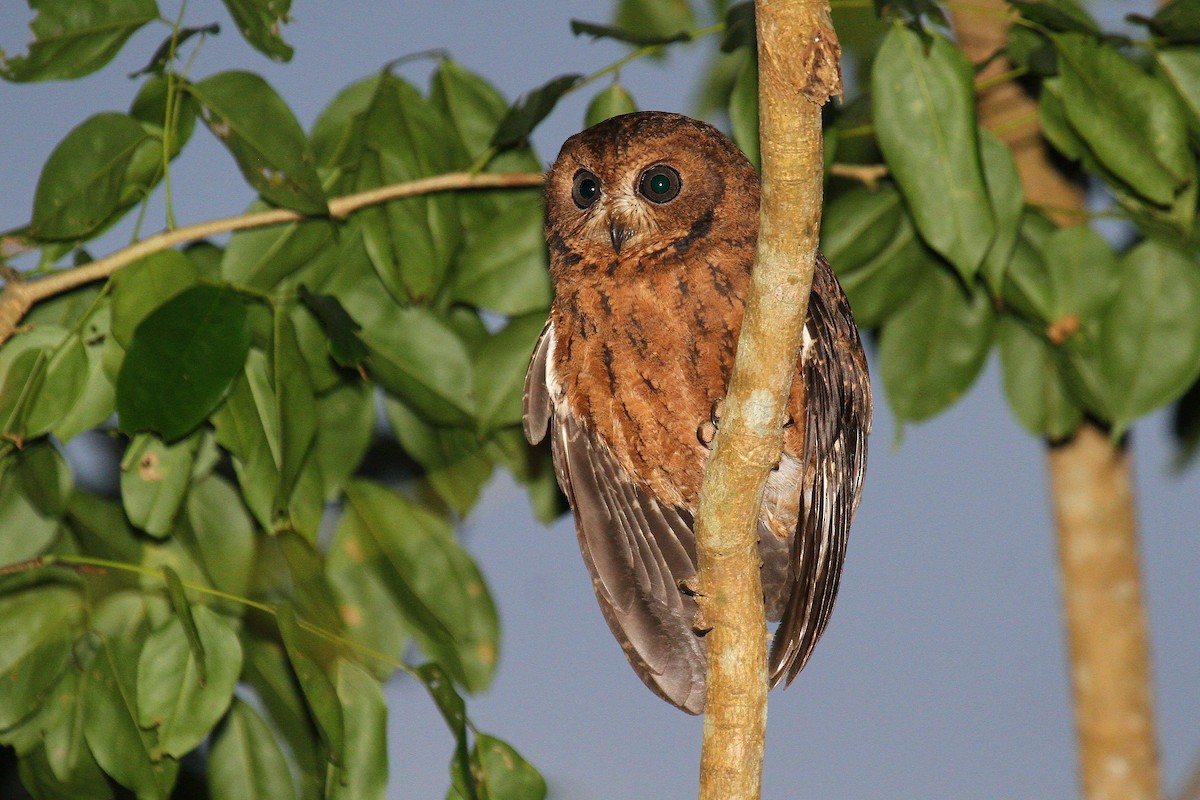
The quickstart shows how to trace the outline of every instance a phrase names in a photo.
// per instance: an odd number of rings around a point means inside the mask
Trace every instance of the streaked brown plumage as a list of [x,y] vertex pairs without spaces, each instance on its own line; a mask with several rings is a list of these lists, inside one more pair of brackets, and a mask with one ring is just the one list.
[[[525,433],[536,444],[550,431],[557,478],[574,511],[580,547],[605,618],[639,676],[658,695],[692,714],[703,710],[706,664],[703,638],[692,627],[697,605],[678,585],[696,573],[692,519],[709,450],[704,425],[726,390],[740,328],[758,229],[759,177],[734,144],[711,126],[679,115],[643,111],[610,119],[568,139],[546,178],[546,231],[556,296],[531,362],[525,385]],[[768,481],[759,524],[767,619],[780,620],[768,662],[772,684],[793,679],[806,662],[829,617],[840,577],[849,527],[861,494],[872,405],[866,363],[847,301],[826,261],[818,257],[803,351],[791,393],[783,459]]]

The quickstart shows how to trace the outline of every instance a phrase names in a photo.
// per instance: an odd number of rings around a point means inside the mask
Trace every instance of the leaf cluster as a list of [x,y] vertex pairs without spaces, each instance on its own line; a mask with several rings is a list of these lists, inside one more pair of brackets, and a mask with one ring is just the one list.
[[[482,573],[453,530],[499,464],[527,485],[539,514],[549,519],[563,508],[545,452],[528,448],[519,429],[523,374],[550,300],[538,191],[530,189],[427,193],[376,204],[340,220],[329,217],[329,198],[472,168],[502,173],[540,170],[526,136],[578,78],[561,79],[511,105],[483,78],[444,58],[424,90],[385,69],[343,90],[305,132],[281,96],[258,74],[233,69],[193,82],[179,64],[180,47],[216,33],[216,27],[164,23],[153,0],[101,3],[39,2],[29,54],[3,63],[7,80],[71,79],[103,67],[143,24],[170,24],[170,34],[142,72],[129,112],[90,116],[61,140],[42,169],[28,225],[12,234],[43,252],[32,277],[59,272],[54,263],[69,252],[85,264],[87,244],[134,210],[161,184],[198,127],[215,136],[259,198],[251,210],[282,207],[303,216],[288,224],[153,253],[116,272],[103,286],[75,288],[39,304],[0,353],[0,528],[15,533],[0,542],[2,626],[0,742],[16,749],[22,782],[35,797],[112,796],[109,779],[145,798],[170,796],[185,758],[199,751],[212,797],[383,797],[387,773],[383,680],[400,668],[425,685],[456,737],[450,772],[453,797],[541,797],[545,782],[508,744],[469,725],[462,694],[487,688],[499,660],[499,619]],[[225,0],[236,29],[263,54],[285,61],[292,53],[279,34],[290,4],[276,0]],[[120,484],[111,496],[77,487],[60,449],[81,435],[120,450]]]
[[[1040,117],[1015,123],[1037,127],[1079,178],[1103,190],[1111,205],[1099,214],[1077,212],[1062,229],[1050,221],[1068,210],[1029,206],[1009,148],[976,120],[977,75],[962,51],[941,32],[914,24],[922,16],[936,23],[941,16],[918,4],[891,7],[884,15],[910,20],[885,26],[871,57],[864,87],[828,120],[827,162],[850,167],[884,162],[889,177],[879,182],[835,179],[828,186],[822,248],[836,268],[861,326],[877,329],[880,372],[891,407],[901,421],[921,421],[943,411],[967,392],[997,344],[1008,399],[1016,419],[1033,434],[1059,440],[1070,435],[1085,417],[1105,423],[1118,435],[1138,418],[1182,397],[1200,376],[1200,270],[1197,266],[1197,154],[1200,150],[1200,19],[1191,0],[1177,0],[1142,22],[1156,35],[1143,44],[1106,32],[1072,0],[1013,3],[1019,15],[1004,53],[1015,66],[1008,76],[1037,99]],[[757,85],[753,54],[745,50],[726,100],[734,136],[753,161],[757,155]],[[1193,400],[1179,407],[1179,430],[1194,430],[1199,409]],[[1116,239],[1103,237],[1091,222],[1110,217],[1122,232]]]

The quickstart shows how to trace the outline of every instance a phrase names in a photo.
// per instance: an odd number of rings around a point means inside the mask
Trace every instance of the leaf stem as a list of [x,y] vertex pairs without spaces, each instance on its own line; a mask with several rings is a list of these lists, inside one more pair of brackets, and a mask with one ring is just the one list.
[[[584,78],[567,92],[575,91],[607,75],[618,72],[627,64],[640,58],[660,53],[667,47],[678,42],[639,46],[621,58],[589,75]],[[689,32],[689,39],[679,42],[690,42],[725,30],[725,22],[719,22],[708,26]]]

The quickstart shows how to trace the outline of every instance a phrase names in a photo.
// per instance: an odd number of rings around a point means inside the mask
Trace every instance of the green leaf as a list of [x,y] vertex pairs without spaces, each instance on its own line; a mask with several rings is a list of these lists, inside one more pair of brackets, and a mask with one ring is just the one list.
[[1200,141],[1200,49],[1192,46],[1157,48],[1154,54],[1159,71],[1165,81],[1174,91],[1184,112],[1189,132],[1193,145]]
[[121,493],[123,505],[130,522],[151,535],[162,538],[170,532],[187,493],[195,460],[201,441],[201,435],[196,433],[172,445],[166,445],[161,438],[153,434],[145,433],[134,436],[123,455],[121,466]]
[[1079,34],[1056,34],[1051,37],[1059,57],[1063,106],[1069,124],[1102,164],[1138,195],[1161,206],[1170,205],[1179,189],[1194,179],[1196,172],[1194,160],[1188,149],[1184,117],[1168,87],[1151,77],[1110,45]]
[[903,305],[926,274],[940,268],[938,257],[923,245],[903,208],[899,193],[890,185],[886,184],[873,191],[858,187],[838,197],[828,208],[823,218],[823,247],[849,299],[859,325],[865,328],[877,327],[896,309]]
[[317,399],[317,434],[315,454],[324,483],[326,500],[333,501],[339,495],[346,480],[357,471],[371,444],[376,417],[375,394],[371,385],[363,380],[339,384]]
[[515,315],[548,308],[552,295],[549,277],[540,198],[530,198],[511,203],[480,231],[459,259],[452,295],[454,300],[502,314]]
[[346,723],[346,762],[339,770],[338,779],[330,781],[329,800],[383,800],[387,792],[387,706],[382,689],[377,680],[355,664],[343,658],[337,662],[337,695],[342,704]]
[[455,540],[448,521],[418,506],[392,490],[364,481],[354,481],[347,486],[347,507],[341,525],[354,526],[365,557],[384,566],[384,577],[403,608],[423,651],[441,664],[470,691],[479,691],[488,686],[497,661],[498,625],[492,599],[474,562]]
[[[437,174],[466,166],[467,159],[448,120],[411,85],[389,74],[382,77],[361,122],[361,137],[354,188],[359,191]],[[367,252],[383,283],[399,301],[432,298],[442,284],[461,236],[454,193],[439,193],[399,199],[367,208],[358,213]]]
[[0,57],[0,76],[11,81],[57,80],[78,78],[100,69],[113,58],[132,34],[145,24],[160,18],[155,0],[107,0],[103,2],[79,2],[75,0],[30,0],[30,6],[40,11],[30,26],[35,36],[27,56],[14,58]]
[[505,742],[488,734],[480,732],[476,736],[475,751],[472,758],[481,768],[482,797],[488,800],[545,800],[547,788],[544,778],[515,749]]
[[478,800],[475,781],[469,779],[471,766],[467,730],[467,720],[465,702],[455,689],[449,676],[438,663],[428,662],[418,667],[415,676],[423,683],[455,738],[456,745],[451,767],[453,786],[449,798],[457,788],[460,797],[470,800]]
[[1009,30],[1006,48],[1008,56],[1014,67],[1027,70],[1031,75],[1042,78],[1056,77],[1058,70],[1057,59],[1053,45],[1045,35],[1034,28],[1014,24]]
[[280,35],[280,28],[291,21],[289,15],[291,0],[222,0],[242,35],[249,44],[257,50],[277,62],[289,62],[293,55],[293,48],[283,41]]
[[180,622],[195,663],[198,683],[202,686],[207,684],[207,666],[204,647],[186,591],[183,580],[175,569],[169,565],[164,565],[161,570],[165,585],[166,592],[176,619]]
[[656,45],[663,45],[683,41],[690,41],[692,37],[687,31],[681,30],[671,34],[663,35],[629,30],[619,27],[588,22],[576,19],[571,19],[570,24],[571,33],[577,36],[586,35],[596,39],[609,39],[641,47]]
[[48,742],[45,747],[37,747],[30,753],[24,754],[19,761],[19,775],[22,786],[37,800],[77,800],[83,796],[91,800],[113,800],[112,788],[90,753],[85,750],[84,757],[79,759],[68,773],[59,774],[54,768],[49,756],[51,746]]
[[512,319],[502,330],[491,336],[485,344],[476,351],[474,362],[476,394],[479,402],[478,427],[481,432],[488,432],[496,428],[519,423],[522,417],[522,401],[525,377],[534,345],[545,323],[543,312]]
[[1116,257],[1111,245],[1097,232],[1088,226],[1079,225],[1055,230],[1046,237],[1042,244],[1042,255],[1049,278],[1052,300],[1047,321],[1054,322],[1071,315],[1084,322],[1096,320],[1108,306],[1117,291],[1120,279]]
[[649,36],[669,37],[690,30],[695,26],[694,14],[688,0],[619,0],[614,16],[615,24],[623,29]]
[[618,82],[614,82],[604,89],[597,93],[589,104],[585,113],[585,127],[590,127],[613,117],[637,111],[637,105],[626,88]]
[[[282,286],[292,288],[302,283],[319,286],[326,275],[338,268],[338,245],[335,226],[325,220],[308,220],[254,230],[240,231],[232,235],[221,259],[221,275],[232,283],[270,291]],[[252,211],[264,210],[267,205],[256,202],[250,206]]]
[[392,429],[406,453],[425,469],[424,477],[435,494],[456,513],[464,515],[472,508],[492,472],[492,461],[482,452],[482,444],[474,431],[463,428],[449,428],[430,425],[400,401],[387,396],[385,407]]
[[247,181],[268,201],[303,213],[321,215],[327,213],[325,197],[304,132],[285,102],[265,80],[252,72],[226,71],[189,86],[189,90],[202,104],[204,121],[212,132],[230,151]]
[[[404,607],[389,586],[392,580],[375,545],[357,520],[348,523],[344,515],[335,531],[327,556],[327,578],[336,596],[338,611],[347,633],[351,638],[395,661],[402,660],[409,642],[408,628],[405,622]],[[365,664],[382,681],[395,671],[394,663],[369,659]]]
[[958,280],[946,270],[940,269],[929,273],[903,306],[887,319],[882,330],[879,354],[883,381],[891,405],[898,419],[918,421],[932,416],[959,400],[982,370],[991,342],[995,315],[986,293],[977,290],[968,295]]
[[288,658],[305,699],[305,703],[320,734],[322,741],[329,753],[329,759],[335,764],[343,763],[345,748],[345,715],[334,685],[325,669],[302,650],[300,630],[291,606],[283,603],[278,609],[277,620]]
[[509,107],[503,96],[489,83],[454,60],[442,59],[431,81],[430,101],[453,125],[467,153],[474,155],[481,153],[487,148],[499,122]]
[[1118,432],[1124,430],[1133,420],[1178,398],[1200,375],[1200,316],[1194,312],[1200,302],[1200,274],[1192,258],[1159,242],[1147,241],[1130,251],[1121,259],[1119,284],[1114,300],[1101,322],[1099,352],[1100,370],[1113,398],[1112,420]]
[[838,271],[850,271],[878,256],[896,236],[906,218],[899,194],[891,183],[884,183],[872,189],[855,187],[838,195],[825,208],[822,218],[821,249]]
[[292,322],[301,354],[305,361],[314,394],[318,397],[349,380],[353,380],[355,376],[361,378],[363,373],[360,367],[354,368],[352,372],[336,363],[330,353],[330,338],[316,318],[301,302],[289,307],[289,316]]
[[947,258],[965,280],[971,281],[995,239],[996,227],[982,168],[974,109],[973,70],[964,53],[939,34],[933,32],[927,54],[919,35],[895,24],[886,35],[872,67],[871,87],[874,125],[879,144],[923,239],[935,250]]
[[91,670],[93,678],[89,692],[85,698],[84,731],[88,747],[103,770],[117,782],[133,790],[141,800],[167,800],[178,772],[178,761],[168,757],[159,758],[155,753],[154,734],[140,728],[138,719],[136,682],[140,644],[136,639],[116,638],[100,638]]
[[333,358],[341,367],[356,368],[368,357],[368,350],[356,333],[362,328],[350,315],[335,296],[313,294],[302,284],[299,289],[301,300],[317,319],[328,337],[328,351]]
[[1034,23],[1052,31],[1071,31],[1099,38],[1105,34],[1085,10],[1070,0],[1011,0],[1011,5],[1020,12],[1021,16]]
[[235,697],[228,714],[213,739],[206,763],[206,773],[211,795],[226,800],[295,800],[296,795],[287,760],[276,739],[275,734],[250,705]]
[[80,623],[83,613],[83,600],[77,590],[63,586],[45,585],[25,589],[0,597],[0,671],[0,730],[10,729],[48,702],[48,696],[70,664],[75,627]]
[[207,574],[215,587],[231,594],[242,596],[246,594],[255,555],[255,528],[235,489],[222,477],[211,474],[194,482],[187,496],[185,511],[199,556]]
[[256,638],[248,638],[245,643],[246,649],[245,676],[247,682],[257,694],[299,768],[298,773],[301,797],[320,797],[328,767],[327,758],[319,752],[318,734],[305,706],[300,688],[283,648],[274,641],[266,641]]
[[1022,183],[1011,150],[993,133],[985,129],[979,131],[981,156],[987,188],[996,223],[996,236],[981,267],[980,273],[990,292],[995,296],[1001,296],[1004,276],[1015,247],[1024,208],[1024,193]]
[[521,96],[508,110],[500,121],[491,139],[491,146],[501,150],[521,144],[533,130],[554,108],[561,97],[574,88],[584,78],[580,74],[565,74],[557,77],[543,85]]
[[[252,347],[247,358],[243,374],[234,380],[227,398],[212,417],[219,443],[234,456],[234,467],[247,505],[264,529],[278,531],[290,528],[315,538],[324,506],[320,478],[311,459],[303,459],[298,478],[285,508],[279,507],[280,476],[283,452],[281,443],[285,433],[281,427],[275,388],[272,383],[270,362],[262,351]],[[291,437],[303,431],[293,431]]]
[[162,41],[146,65],[139,70],[127,75],[131,79],[138,78],[144,75],[161,76],[165,71],[170,61],[179,57],[186,42],[193,37],[200,34],[216,35],[220,33],[220,26],[214,22],[207,25],[196,27],[181,27],[174,29]]
[[361,154],[361,119],[376,93],[385,73],[379,72],[352,84],[342,89],[319,114],[313,124],[310,139],[318,167],[342,175],[337,185],[345,189],[345,174],[357,169],[357,161]]
[[279,427],[279,476],[275,504],[277,513],[285,512],[316,437],[317,411],[306,364],[300,352],[295,333],[285,308],[277,305],[274,320],[273,353],[271,361],[274,396],[276,405],[275,414]]
[[1069,388],[1060,371],[1060,359],[1048,343],[1030,330],[1025,324],[1010,317],[1000,317],[997,333],[1003,374],[1004,389],[1015,417],[1033,435],[1057,441],[1068,437],[1083,420],[1083,411],[1074,401]]
[[1193,43],[1200,35],[1200,10],[1194,0],[1172,0],[1172,2],[1161,4],[1152,18],[1148,20],[1137,15],[1128,15],[1126,20],[1142,24],[1147,24],[1156,35],[1170,39]]
[[169,249],[142,258],[117,272],[112,279],[111,331],[116,340],[123,348],[128,348],[140,323],[153,311],[199,281],[199,272],[190,260],[177,250]]
[[75,128],[57,145],[44,165],[35,191],[29,235],[40,240],[67,240],[83,238],[97,230],[121,209],[128,207],[129,173],[139,148],[150,140],[139,121],[125,114],[109,112],[93,115]]
[[1071,160],[1078,160],[1089,153],[1087,145],[1080,139],[1068,120],[1063,100],[1061,79],[1052,78],[1043,81],[1039,99],[1039,122],[1044,135],[1056,149]]
[[54,325],[39,325],[29,331],[18,334],[0,351],[0,423],[0,430],[22,438],[35,438],[56,427],[78,402],[89,376],[89,361],[81,338]]
[[245,362],[250,342],[250,333],[245,309],[237,292],[227,287],[196,285],[180,293],[160,306],[138,325],[117,379],[117,406],[122,429],[129,432],[151,429],[169,443],[187,434],[203,421],[216,407]]
[[35,557],[44,552],[57,537],[60,519],[72,490],[72,480],[67,464],[51,443],[42,440],[0,459],[0,533],[0,564],[16,563]]
[[742,47],[756,49],[757,39],[756,35],[754,3],[748,0],[730,5],[724,16],[725,32],[720,45],[721,52],[730,53]]
[[1017,242],[1005,276],[1002,298],[1005,308],[1020,316],[1048,323],[1056,319],[1054,293],[1049,271],[1041,249],[1050,237],[1051,232],[1042,230],[1043,226],[1053,229],[1057,228],[1048,219],[1036,213],[1027,212],[1023,219]]
[[[447,59],[440,62],[431,82],[430,101],[450,123],[456,131],[465,153],[477,158],[487,151],[493,134],[508,108],[508,102],[489,82],[453,61]],[[539,196],[541,192],[531,187],[459,194],[457,198],[460,221],[468,236],[489,224],[512,203],[526,197]],[[518,171],[540,171],[545,167],[527,146],[502,152],[489,159],[485,171],[500,173]]]
[[380,325],[369,325],[360,335],[373,354],[367,366],[372,376],[388,391],[401,398],[428,420],[437,424],[458,425],[468,423],[475,410],[471,359],[459,337],[430,310],[418,307],[403,308],[393,305]]
[[273,530],[274,501],[279,479],[278,456],[278,423],[275,413],[275,404],[269,380],[267,358],[260,350],[250,349],[242,376],[234,380],[225,400],[212,416],[218,443],[231,453],[237,478],[248,508],[265,530]]
[[760,159],[758,96],[758,63],[753,54],[747,53],[737,73],[729,99],[728,109],[733,138],[751,162],[757,169]]
[[154,758],[164,754],[180,758],[203,742],[228,708],[241,671],[242,652],[237,633],[222,616],[202,605],[196,605],[192,610],[204,652],[206,681],[201,681],[200,666],[180,620],[174,617],[148,637],[142,650],[137,666],[137,706],[140,726],[157,730],[157,742]]
[[[109,303],[104,303],[101,309],[84,328],[81,338],[84,361],[82,367],[84,375],[83,382],[65,399],[74,401],[67,412],[59,417],[51,428],[51,433],[63,443],[69,442],[77,434],[100,426],[115,413],[115,389],[102,366],[102,353],[107,339],[111,338],[108,331]],[[50,374],[43,386],[54,387],[59,382],[53,362],[50,366]],[[68,377],[74,386],[74,370],[79,368],[73,365],[63,377]],[[38,401],[40,407],[53,405],[46,397]],[[52,391],[61,403],[63,389],[57,388]],[[0,420],[5,417],[0,410]],[[0,350],[0,362],[4,358]],[[8,348],[14,347],[10,341]]]

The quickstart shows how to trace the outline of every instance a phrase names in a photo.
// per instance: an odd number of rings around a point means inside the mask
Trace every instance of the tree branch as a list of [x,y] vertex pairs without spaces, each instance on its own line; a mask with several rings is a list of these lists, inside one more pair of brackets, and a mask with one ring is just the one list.
[[[218,234],[318,218],[285,209],[266,210],[213,220],[158,233],[93,262],[31,281],[9,280],[0,296],[0,347],[10,338],[25,315],[38,302],[94,281],[107,278],[121,268],[155,252]],[[534,187],[543,184],[543,173],[475,173],[455,172],[381,187],[363,192],[331,199],[328,204],[330,217],[339,220],[362,208],[401,198],[446,191],[474,189]]]
[[759,798],[766,719],[766,633],[756,526],[765,482],[781,454],[785,406],[798,359],[817,249],[822,191],[821,105],[840,90],[839,49],[825,0],[757,0],[762,195],[757,253],[735,364],[724,406],[721,425],[707,469],[696,518],[701,624],[709,626],[707,691],[699,795],[702,800]]

